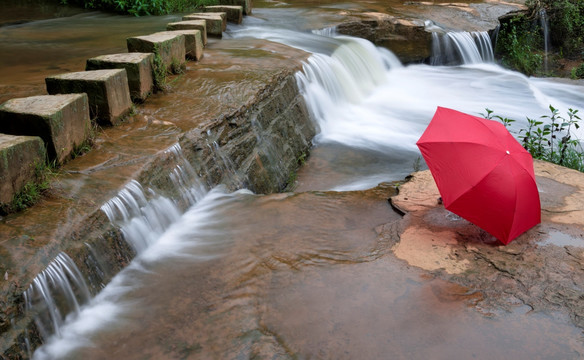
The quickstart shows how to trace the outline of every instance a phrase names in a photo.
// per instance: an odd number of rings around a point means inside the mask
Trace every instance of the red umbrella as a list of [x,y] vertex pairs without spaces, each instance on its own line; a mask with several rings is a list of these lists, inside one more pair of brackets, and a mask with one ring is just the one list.
[[507,244],[522,233],[541,222],[541,212],[539,195],[535,179],[532,157],[507,130],[501,123],[474,116],[446,108],[438,107],[432,120],[418,141],[417,144],[434,178],[441,195],[445,208],[480,227],[493,235],[503,243]]

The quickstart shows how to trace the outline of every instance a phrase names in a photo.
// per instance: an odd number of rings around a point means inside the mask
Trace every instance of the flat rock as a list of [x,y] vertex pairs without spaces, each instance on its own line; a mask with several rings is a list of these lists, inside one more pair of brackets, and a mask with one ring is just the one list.
[[86,66],[86,70],[113,69],[118,69],[122,68],[126,70],[131,99],[140,102],[145,100],[153,90],[154,83],[153,80],[153,67],[154,53],[148,53],[132,52],[128,53],[112,54],[95,57],[87,60]]
[[108,69],[104,70],[97,70],[67,73],[45,78],[48,94],[60,94],[86,93],[88,98],[91,116],[96,118],[98,123],[105,125],[117,125],[130,110],[132,105],[128,83],[127,74],[125,69]]
[[64,94],[62,95],[48,95],[11,99],[0,106],[0,132],[15,135],[38,136],[43,139],[50,159],[62,163],[69,157],[75,148],[83,143],[89,135],[91,127],[88,98],[86,94]]

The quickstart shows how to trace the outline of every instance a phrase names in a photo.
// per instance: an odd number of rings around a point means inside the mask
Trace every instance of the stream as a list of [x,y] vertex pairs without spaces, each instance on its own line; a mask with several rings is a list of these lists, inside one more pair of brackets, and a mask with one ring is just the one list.
[[[298,174],[294,192],[269,195],[254,194],[244,188],[231,193],[221,186],[207,190],[192,174],[184,188],[195,204],[182,214],[162,199],[141,206],[152,218],[138,217],[118,222],[125,234],[137,239],[138,256],[92,299],[65,320],[32,355],[33,359],[239,359],[243,358],[392,359],[575,359],[584,355],[582,331],[561,314],[531,312],[529,307],[518,302],[512,312],[481,308],[479,295],[469,289],[447,282],[395,258],[383,235],[383,226],[399,218],[387,201],[393,190],[387,183],[402,180],[415,169],[424,167],[415,143],[429,122],[438,105],[478,115],[488,107],[500,115],[517,119],[510,131],[517,132],[526,124],[525,118],[547,114],[549,104],[564,112],[569,108],[584,108],[584,85],[555,79],[530,78],[485,60],[456,65],[402,64],[389,50],[378,48],[368,41],[335,34],[328,24],[339,18],[330,8],[352,7],[346,4],[323,3],[322,8],[258,8],[240,25],[229,25],[225,39],[260,38],[282,43],[313,53],[296,79],[319,131],[310,155]],[[16,72],[25,60],[2,63],[2,85],[11,83],[9,72]],[[102,208],[112,219],[132,201],[113,201]],[[24,25],[19,34],[37,33],[45,20]],[[3,91],[3,95],[33,90],[39,76],[32,74],[26,90]],[[154,227],[153,218],[168,223],[157,231],[146,234],[142,226]],[[141,189],[137,185],[120,195],[140,200]],[[102,16],[92,13],[73,16],[83,23]],[[137,19],[132,31],[147,32],[147,26]],[[77,70],[63,64],[58,71]],[[160,19],[160,24],[172,21],[172,16]]]

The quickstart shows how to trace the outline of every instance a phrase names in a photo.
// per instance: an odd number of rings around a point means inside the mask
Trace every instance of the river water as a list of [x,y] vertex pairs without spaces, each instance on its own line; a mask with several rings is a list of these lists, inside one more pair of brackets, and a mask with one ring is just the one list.
[[584,108],[584,86],[547,79],[533,79],[486,62],[454,66],[402,65],[390,51],[376,48],[368,41],[336,36],[331,31],[312,33],[338,18],[326,9],[353,6],[323,3],[323,9],[287,8],[256,9],[240,26],[229,25],[227,38],[261,37],[304,49],[314,53],[297,79],[319,129],[311,155],[300,171],[294,193],[257,196],[244,189],[230,194],[223,188],[197,190],[196,203],[182,215],[163,204],[160,211],[175,215],[172,224],[141,248],[139,256],[77,314],[72,316],[34,354],[34,359],[223,359],[256,358],[381,359],[455,358],[574,359],[584,355],[581,331],[562,315],[536,313],[518,303],[511,312],[480,308],[480,295],[408,265],[392,256],[390,245],[380,236],[386,224],[400,218],[387,203],[392,188],[377,184],[402,179],[415,169],[419,153],[414,145],[439,105],[478,115],[487,107],[501,115],[516,118],[514,132],[525,123],[525,116],[536,117],[546,113],[550,104],[563,111],[570,107]]

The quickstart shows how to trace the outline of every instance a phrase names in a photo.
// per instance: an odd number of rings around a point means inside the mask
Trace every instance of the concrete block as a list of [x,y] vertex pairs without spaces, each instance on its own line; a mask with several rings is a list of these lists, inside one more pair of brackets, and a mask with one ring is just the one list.
[[203,10],[207,13],[212,12],[226,12],[226,20],[233,23],[238,24],[242,24],[243,11],[243,7],[234,5],[217,5],[213,6],[205,6]]
[[200,30],[190,29],[192,30],[177,30],[161,32],[156,34],[176,33],[181,34],[185,37],[185,53],[187,58],[198,61],[203,57],[203,43]]
[[222,37],[222,33],[226,28],[226,13],[214,13],[195,13],[187,15],[183,17],[183,21],[196,20],[206,20],[207,35],[215,37]]
[[96,118],[98,123],[102,125],[117,125],[130,110],[132,105],[129,90],[126,69],[108,69],[104,70],[95,70],[62,74],[45,78],[48,94],[61,94],[86,93],[88,98],[89,103],[90,115]]
[[157,33],[155,34],[127,38],[127,47],[129,52],[153,53],[161,58],[164,65],[171,71],[177,67],[183,67],[186,61],[185,58],[185,40],[183,34],[173,33]]
[[118,69],[122,68],[126,70],[131,98],[135,101],[140,102],[144,101],[151,93],[154,85],[153,76],[153,67],[154,53],[145,53],[133,52],[131,53],[125,53],[105,55],[92,58],[87,60],[86,66],[86,70],[113,69]]
[[74,149],[85,141],[90,134],[91,124],[87,94],[65,94],[63,95],[46,95],[12,99],[0,105],[0,133],[16,135],[38,136],[44,141],[49,158],[62,164],[71,154]]
[[241,6],[243,9],[243,14],[246,15],[250,15],[252,14],[252,10],[253,4],[252,0],[219,0],[219,5],[230,5]]
[[32,136],[15,136],[0,133],[0,205],[11,203],[14,196],[23,190],[24,186],[28,183],[36,181],[36,166],[46,163],[46,156],[44,143],[40,137]]
[[207,43],[207,35],[206,20],[190,20],[188,21],[182,21],[178,22],[168,23],[166,28],[168,31],[181,30],[200,30],[203,43],[204,47]]

